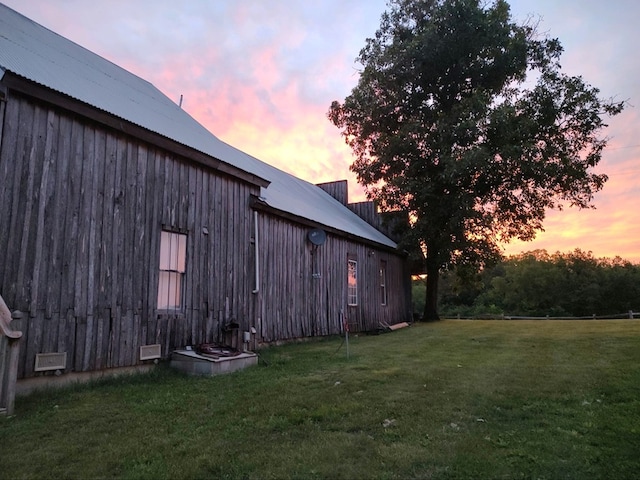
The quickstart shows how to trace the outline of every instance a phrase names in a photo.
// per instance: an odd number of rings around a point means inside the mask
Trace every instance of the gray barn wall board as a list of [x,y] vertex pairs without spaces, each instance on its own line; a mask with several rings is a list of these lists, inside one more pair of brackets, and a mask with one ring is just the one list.
[[[220,174],[88,120],[11,93],[3,104],[3,133],[0,148],[0,169],[3,187],[0,193],[0,217],[9,227],[0,232],[0,290],[11,309],[26,312],[20,328],[25,333],[19,368],[19,377],[33,376],[35,354],[67,351],[67,370],[86,371],[137,364],[139,345],[162,343],[164,354],[178,346],[219,340],[220,327],[232,317],[249,322],[252,289],[247,280],[252,263],[250,196],[258,193],[258,187]],[[156,311],[160,233],[163,225],[186,232],[188,238],[183,310],[179,315]]]

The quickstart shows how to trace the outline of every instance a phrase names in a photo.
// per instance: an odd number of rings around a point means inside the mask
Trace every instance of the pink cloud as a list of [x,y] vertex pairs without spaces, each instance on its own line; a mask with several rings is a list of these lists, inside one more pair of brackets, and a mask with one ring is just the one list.
[[[118,0],[86,2],[74,0],[4,0],[8,4],[46,26],[148,80],[176,102],[184,95],[183,108],[219,138],[273,165],[314,183],[345,178],[349,179],[351,201],[364,200],[363,191],[348,168],[353,159],[338,130],[325,117],[332,100],[343,100],[358,80],[354,59],[367,38],[374,34],[385,6],[385,0],[340,1],[328,0],[312,6],[304,2],[176,2],[157,0],[153,3]],[[617,255],[640,262],[640,219],[637,206],[640,202],[640,141],[636,140],[640,119],[633,106],[612,121],[604,134],[613,137],[596,171],[609,174],[610,180],[594,200],[598,210],[549,212],[545,229],[533,243],[508,245],[507,252],[514,253],[535,248],[568,251],[578,247],[603,257]],[[637,33],[633,13],[591,0],[587,8],[579,1],[513,0],[514,13],[537,12],[543,16],[542,31],[558,37],[567,48],[562,62],[572,74],[583,74],[586,80],[602,89],[602,94],[637,103],[638,62],[633,62]]]

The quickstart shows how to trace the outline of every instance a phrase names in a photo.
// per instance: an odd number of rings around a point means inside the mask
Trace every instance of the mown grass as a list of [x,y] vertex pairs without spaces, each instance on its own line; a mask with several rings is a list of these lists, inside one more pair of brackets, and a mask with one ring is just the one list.
[[640,461],[640,321],[449,321],[421,324],[386,335],[351,337],[349,359],[340,338],[264,349],[261,365],[233,374],[211,378],[186,377],[161,367],[151,374],[111,380],[18,398],[15,417],[0,419],[0,461],[2,478],[226,478],[230,479],[325,478],[337,479],[450,478],[637,478]]

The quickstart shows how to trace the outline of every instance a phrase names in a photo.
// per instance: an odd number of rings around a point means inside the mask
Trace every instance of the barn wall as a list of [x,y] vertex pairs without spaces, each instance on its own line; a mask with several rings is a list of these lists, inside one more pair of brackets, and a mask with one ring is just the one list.
[[[259,217],[260,292],[254,296],[258,340],[263,342],[342,333],[342,318],[348,322],[351,331],[370,331],[378,329],[381,321],[390,324],[410,320],[411,304],[410,291],[407,284],[409,277],[404,257],[378,249],[329,233],[324,245],[314,247],[306,238],[310,228],[266,213],[260,212]],[[358,306],[347,306],[347,262],[350,257],[358,261]],[[381,305],[380,278],[380,261],[386,261],[388,305]]]
[[[218,340],[222,324],[233,319],[250,319],[252,261],[250,195],[258,193],[257,188],[201,167],[115,131],[18,96],[10,96],[4,104],[0,154],[0,291],[11,309],[26,312],[20,325],[13,325],[24,332],[18,377],[32,376],[36,353],[67,352],[67,370],[84,371],[139,364],[139,345],[161,343],[163,356],[177,346]],[[177,314],[164,314],[156,310],[160,235],[162,225],[188,233],[184,310]]]
[[[6,102],[0,102],[0,182],[0,292],[11,309],[25,312],[19,325],[12,325],[23,332],[18,378],[34,376],[34,360],[38,353],[67,352],[67,371],[88,371],[139,364],[139,346],[160,343],[163,356],[179,346],[232,339],[224,331],[224,324],[238,323],[234,344],[243,331],[256,327],[256,343],[342,333],[344,319],[352,331],[375,331],[382,322],[390,324],[411,319],[409,275],[404,257],[329,233],[325,245],[314,247],[306,240],[309,227],[267,212],[259,211],[259,290],[255,292],[255,230],[249,198],[258,194],[258,188],[84,118],[18,95],[9,95]],[[183,310],[171,313],[157,311],[160,235],[162,227],[187,233],[187,254]],[[347,306],[347,258],[358,260],[358,306]],[[386,261],[388,304],[381,305],[379,278],[380,261]]]

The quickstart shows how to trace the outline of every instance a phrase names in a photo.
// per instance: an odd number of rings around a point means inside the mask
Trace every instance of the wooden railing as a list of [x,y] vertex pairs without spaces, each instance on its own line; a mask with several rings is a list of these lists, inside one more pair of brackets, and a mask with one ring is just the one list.
[[13,415],[15,396],[19,354],[19,340],[22,336],[22,332],[13,330],[11,328],[12,315],[0,294],[0,414],[7,415]]

